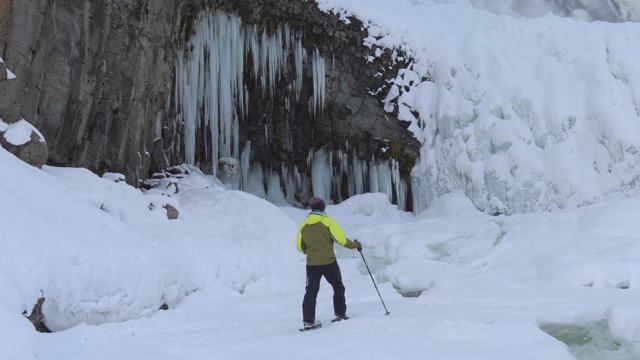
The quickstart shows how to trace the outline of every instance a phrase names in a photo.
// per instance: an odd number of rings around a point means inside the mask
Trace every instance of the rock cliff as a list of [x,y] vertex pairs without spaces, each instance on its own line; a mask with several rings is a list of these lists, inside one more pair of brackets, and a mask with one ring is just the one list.
[[112,171],[124,173],[130,182],[137,183],[136,179],[147,177],[141,160],[150,149],[155,135],[155,120],[167,100],[175,56],[174,2],[170,0],[132,1],[51,1],[41,0],[25,1],[1,0],[0,5],[0,53],[17,77],[10,86],[4,86],[0,95],[0,117],[10,123],[22,118],[27,119],[43,133],[49,147],[49,164],[64,166],[81,166],[98,173]]
[[[250,99],[245,114],[239,117],[239,128],[235,146],[250,146],[250,161],[267,173],[296,168],[297,175],[311,178],[310,154],[323,148],[335,159],[333,167],[338,167],[340,153],[371,165],[394,158],[400,175],[408,184],[409,174],[418,154],[419,144],[393,115],[384,111],[381,100],[385,93],[386,80],[394,76],[403,59],[388,52],[369,57],[376,49],[365,48],[363,40],[367,35],[362,23],[354,18],[344,20],[338,15],[321,12],[314,1],[266,0],[210,0],[181,2],[169,0],[29,1],[1,0],[0,5],[0,54],[18,77],[12,85],[0,88],[0,117],[9,123],[25,118],[41,131],[49,147],[49,165],[85,167],[99,174],[109,171],[125,174],[128,182],[135,184],[168,165],[188,161],[212,172],[218,160],[205,133],[212,131],[202,113],[195,109],[200,126],[196,129],[193,159],[187,152],[190,134],[185,134],[184,109],[177,97],[176,65],[180,57],[194,49],[190,41],[196,34],[198,21],[207,13],[222,13],[239,18],[244,27],[268,37],[285,27],[299,39],[305,52],[322,54],[323,74],[315,74],[311,59],[301,66],[302,74],[287,70],[273,79],[273,89],[268,90],[258,85],[259,79],[250,60],[245,61],[243,90]],[[330,197],[339,202],[353,193],[344,185],[331,190]],[[299,80],[302,86],[294,97],[292,87]],[[291,54],[285,61],[296,61]]]

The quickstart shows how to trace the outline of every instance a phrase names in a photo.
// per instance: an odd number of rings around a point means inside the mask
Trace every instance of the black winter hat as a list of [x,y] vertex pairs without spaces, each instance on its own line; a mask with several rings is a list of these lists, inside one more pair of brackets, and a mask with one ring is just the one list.
[[324,200],[318,197],[313,196],[309,201],[310,206],[312,210],[317,210],[324,211],[326,207]]

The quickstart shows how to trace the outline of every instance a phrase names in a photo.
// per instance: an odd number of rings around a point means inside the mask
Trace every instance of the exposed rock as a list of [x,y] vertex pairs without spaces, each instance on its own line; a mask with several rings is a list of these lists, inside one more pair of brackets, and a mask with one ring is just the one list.
[[168,204],[166,204],[163,206],[166,210],[168,219],[176,219],[179,217],[179,213],[177,209],[174,207]]
[[[21,85],[17,79],[8,80],[6,77],[6,68],[4,63],[0,63],[0,84],[0,119],[8,123],[13,123],[22,119],[20,108],[16,97],[19,92]],[[3,74],[5,78],[1,78]]]
[[[49,333],[51,332],[44,323],[44,315],[42,312],[42,306],[45,301],[45,297],[41,297],[34,306],[31,312],[32,313],[26,317],[31,321],[37,331],[43,333]],[[26,312],[24,315],[26,316]]]
[[0,145],[5,149],[23,161],[33,166],[40,168],[46,163],[48,155],[48,148],[47,144],[41,136],[34,130],[30,131],[29,140],[28,140],[20,144],[13,144],[6,139],[5,136],[6,132],[0,131]]
[[15,120],[16,116],[8,116],[7,112],[17,113],[17,117],[29,119],[43,133],[49,144],[49,162],[53,165],[86,167],[99,174],[109,170],[125,174],[128,181],[134,184],[146,176],[139,153],[149,152],[154,138],[156,117],[168,98],[175,57],[173,42],[178,16],[174,11],[174,0],[152,0],[58,1],[34,0],[30,1],[0,1],[0,50],[5,62],[17,76],[16,85],[9,90],[0,85],[0,116],[7,121]]
[[158,138],[153,141],[153,149],[150,157],[149,168],[149,173],[159,173],[170,167],[166,156],[164,150],[164,142],[162,138]]
[[150,168],[151,158],[148,152],[138,152],[138,161],[136,164],[136,174],[138,174],[139,181],[133,185],[139,186],[144,179],[148,178],[148,175],[154,173],[149,171]]

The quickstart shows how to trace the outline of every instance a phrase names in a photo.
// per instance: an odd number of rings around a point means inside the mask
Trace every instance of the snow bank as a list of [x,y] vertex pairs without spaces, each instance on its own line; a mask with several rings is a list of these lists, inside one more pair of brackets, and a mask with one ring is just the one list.
[[635,308],[623,307],[611,307],[606,314],[606,319],[613,337],[619,339],[633,343],[640,343],[640,310]]
[[147,195],[125,183],[99,177],[85,169],[59,168],[45,166],[43,171],[28,166],[0,148],[0,172],[12,175],[5,177],[0,193],[3,203],[0,212],[0,218],[7,219],[0,234],[0,279],[10,275],[1,288],[2,298],[11,300],[8,306],[0,300],[0,312],[19,315],[24,311],[29,311],[41,295],[46,298],[43,308],[45,323],[51,330],[61,330],[80,323],[96,324],[148,316],[156,312],[163,303],[173,307],[187,294],[204,288],[221,285],[239,292],[256,292],[291,287],[281,277],[291,278],[291,269],[301,261],[292,245],[297,225],[274,206],[249,194],[225,190],[196,172],[181,181],[182,187],[191,190],[181,198],[164,197],[164,203],[170,203],[181,209],[181,217],[198,220],[198,227],[181,220],[168,220],[163,208],[150,210],[150,205],[161,195]]
[[501,279],[525,279],[565,287],[585,287],[605,289],[636,289],[640,284],[640,226],[635,216],[640,210],[640,199],[624,199],[610,202],[605,205],[593,205],[570,211],[493,217],[478,211],[469,199],[459,194],[447,194],[438,199],[423,213],[403,223],[373,223],[353,230],[352,235],[363,241],[366,256],[370,257],[380,281],[389,281],[402,293],[415,295],[435,287],[446,286],[464,274],[492,274]]
[[398,209],[398,206],[391,204],[388,195],[383,193],[367,193],[353,196],[337,205],[327,207],[327,213],[337,220],[345,217],[349,217],[349,224],[354,225],[382,221],[390,223],[398,222],[402,222],[412,218],[412,214]]
[[586,286],[602,288],[617,288],[622,289],[635,288],[640,285],[640,226],[635,215],[640,208],[640,199],[636,198],[620,200],[589,208],[577,224],[578,230],[573,236],[575,242],[580,242],[581,246],[571,251],[566,250],[575,246],[572,242],[543,254],[545,261],[539,268],[541,279],[558,284],[577,286]]

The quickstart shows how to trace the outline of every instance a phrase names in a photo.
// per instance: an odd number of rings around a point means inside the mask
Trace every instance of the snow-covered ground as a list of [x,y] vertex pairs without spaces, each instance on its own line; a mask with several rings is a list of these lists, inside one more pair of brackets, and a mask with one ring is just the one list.
[[[359,253],[337,247],[351,320],[332,324],[331,289],[324,282],[318,299],[317,318],[326,325],[317,331],[300,334],[302,298],[305,284],[304,257],[294,249],[295,233],[307,210],[276,206],[246,193],[224,189],[217,180],[185,165],[185,177],[163,181],[159,188],[144,193],[122,182],[118,173],[99,177],[84,169],[45,167],[38,171],[0,148],[0,219],[0,360],[136,359],[433,359],[640,359],[640,200],[635,182],[640,134],[637,111],[640,32],[637,23],[611,24],[548,16],[526,19],[480,11],[461,0],[434,1],[406,0],[389,1],[323,0],[321,6],[359,15],[370,26],[372,46],[400,46],[416,58],[416,67],[402,76],[433,74],[433,81],[406,84],[389,103],[420,108],[423,119],[415,119],[414,129],[425,145],[420,171],[434,171],[421,178],[435,190],[425,195],[431,205],[416,216],[398,210],[384,194],[364,194],[327,208],[349,237],[363,242],[363,254],[379,288],[380,298]],[[40,296],[46,298],[43,309],[51,334],[37,333],[25,317]],[[177,220],[167,220],[164,206],[171,205],[181,211]],[[516,192],[524,183],[531,193]],[[473,121],[465,121],[464,114],[474,114]],[[531,213],[505,215],[522,209]]]
[[[542,330],[541,326],[576,346],[572,351],[593,354],[585,359],[637,359],[640,353],[640,292],[640,225],[635,216],[640,210],[640,199],[625,199],[569,211],[493,217],[476,210],[467,198],[453,193],[442,197],[418,217],[398,210],[384,194],[365,194],[326,209],[341,223],[347,236],[363,241],[365,256],[390,315],[386,313],[360,255],[352,250],[336,248],[347,291],[348,313],[353,319],[332,325],[331,289],[325,282],[319,295],[317,317],[326,327],[310,333],[298,333],[305,282],[303,256],[295,251],[294,240],[298,222],[306,216],[307,210],[276,206],[246,193],[223,189],[217,180],[193,170],[185,178],[173,180],[163,196],[156,189],[145,194],[117,180],[113,173],[102,179],[83,169],[45,167],[39,171],[0,149],[0,170],[3,174],[0,245],[0,358],[5,359],[271,359],[371,358],[490,359],[573,359],[566,345]],[[30,310],[40,296],[44,296],[46,323],[55,333],[39,334],[21,313]],[[178,220],[168,220],[161,205],[169,203],[181,210]],[[170,310],[157,311],[164,302]],[[591,341],[580,340],[586,331]]]

